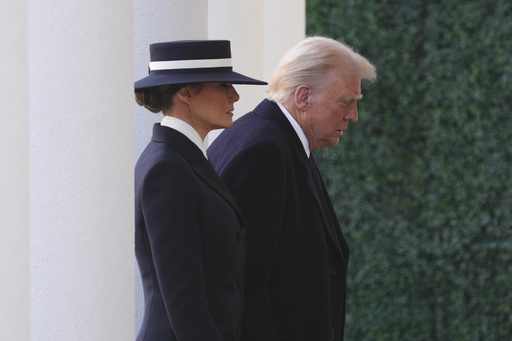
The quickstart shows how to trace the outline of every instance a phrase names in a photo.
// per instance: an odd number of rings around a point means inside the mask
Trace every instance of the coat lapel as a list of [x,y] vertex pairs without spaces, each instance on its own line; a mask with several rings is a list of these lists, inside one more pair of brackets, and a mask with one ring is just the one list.
[[240,221],[244,222],[245,221],[241,212],[238,208],[230,192],[220,178],[209,161],[205,159],[206,165],[202,166],[192,166],[192,170],[206,183],[222,197],[233,209],[237,215]]
[[153,134],[152,141],[165,143],[175,150],[185,158],[190,165],[193,172],[203,181],[222,197],[233,209],[237,215],[240,222],[245,224],[245,220],[241,212],[238,208],[229,190],[220,178],[209,161],[204,156],[201,150],[191,141],[184,135],[177,131],[171,128],[162,126],[158,123],[156,123],[153,128]]

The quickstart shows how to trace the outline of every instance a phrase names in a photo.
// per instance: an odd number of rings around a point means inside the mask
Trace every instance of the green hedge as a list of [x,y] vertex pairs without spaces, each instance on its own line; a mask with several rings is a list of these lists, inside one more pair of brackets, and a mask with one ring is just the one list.
[[359,122],[351,125],[338,146],[318,151],[318,159],[339,218],[351,248],[347,310],[346,340],[512,340],[512,0],[431,1],[349,0],[307,0],[307,34],[328,36],[344,41],[373,62],[378,68],[378,83],[363,87],[364,98],[359,105]]

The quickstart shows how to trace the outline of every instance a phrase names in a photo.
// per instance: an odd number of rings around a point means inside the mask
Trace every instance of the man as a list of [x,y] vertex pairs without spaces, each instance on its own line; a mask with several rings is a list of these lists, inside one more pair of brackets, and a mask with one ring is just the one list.
[[244,284],[245,292],[245,304],[242,341],[300,341],[343,340],[345,316],[346,278],[349,250],[326,190],[310,151],[336,145],[350,122],[356,122],[358,117],[356,101],[362,98],[361,79],[373,80],[376,76],[375,67],[364,58],[345,45],[329,38],[311,37],[301,42],[286,53],[269,82],[268,99],[264,100],[251,112],[238,119],[231,128],[224,131],[209,148],[208,155],[212,163],[230,189],[247,221],[248,250]]

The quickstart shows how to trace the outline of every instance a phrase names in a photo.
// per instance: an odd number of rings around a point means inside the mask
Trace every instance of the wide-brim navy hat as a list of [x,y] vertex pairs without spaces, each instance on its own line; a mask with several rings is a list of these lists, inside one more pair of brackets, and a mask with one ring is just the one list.
[[231,60],[230,40],[188,40],[186,41],[177,41],[157,43],[150,45],[150,53],[149,76],[135,82],[134,85],[135,90],[145,88],[165,85],[195,83],[227,82],[235,84],[251,84],[264,85],[268,83],[248,77],[233,71]]

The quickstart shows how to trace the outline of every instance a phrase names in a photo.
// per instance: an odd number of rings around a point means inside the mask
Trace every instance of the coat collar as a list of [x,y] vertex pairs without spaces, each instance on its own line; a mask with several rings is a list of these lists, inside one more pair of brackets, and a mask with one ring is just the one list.
[[276,103],[265,99],[254,109],[255,114],[269,120],[279,127],[291,144],[295,153],[297,154],[299,160],[305,161],[304,165],[307,164],[307,156],[301,141],[297,134],[284,114]]
[[174,149],[186,159],[193,166],[205,167],[208,162],[199,148],[183,134],[169,127],[163,126],[159,123],[155,123],[153,127],[153,132],[152,141],[164,143]]
[[[299,163],[308,173],[308,185],[313,185],[313,180],[309,161],[301,141],[297,134],[284,114],[276,103],[265,99],[254,109],[255,114],[264,118],[274,123],[284,134],[290,143]],[[316,188],[312,187],[312,191],[316,192]]]
[[235,201],[226,185],[222,181],[209,161],[198,147],[183,134],[171,128],[154,123],[152,141],[156,142],[165,143],[176,151],[190,164],[191,168],[203,181],[220,195],[233,209],[237,215],[242,225],[245,224],[245,220],[241,212],[236,205]]

